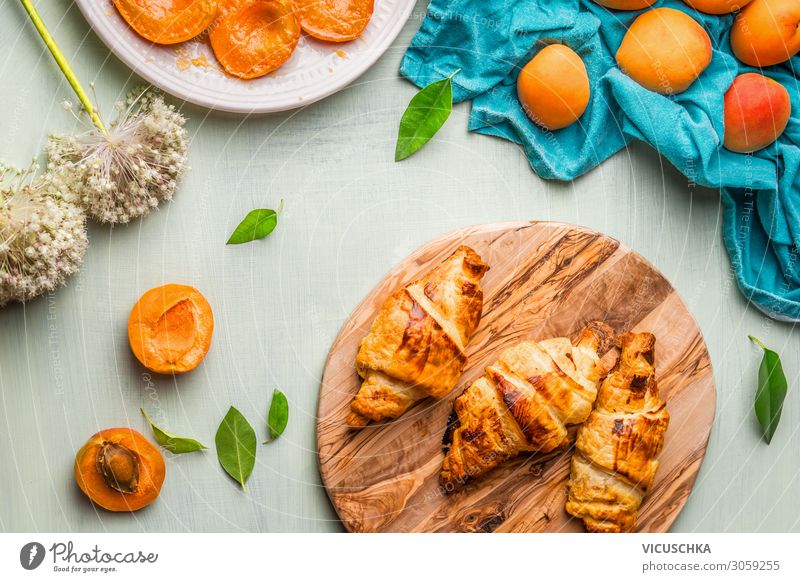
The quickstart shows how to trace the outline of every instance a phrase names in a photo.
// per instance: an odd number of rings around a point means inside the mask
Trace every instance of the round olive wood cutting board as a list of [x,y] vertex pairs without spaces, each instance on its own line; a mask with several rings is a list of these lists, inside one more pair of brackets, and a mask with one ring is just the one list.
[[[568,532],[583,531],[582,522],[571,518],[564,509],[572,449],[546,455],[524,455],[501,466],[456,493],[447,493],[439,486],[438,475],[443,457],[440,444],[454,400],[504,349],[522,340],[565,336],[573,338],[589,320],[603,320],[617,330],[649,331],[656,335],[656,377],[671,418],[655,483],[639,512],[638,531],[666,532],[687,500],[704,456],[714,417],[716,391],[707,349],[695,321],[670,283],[641,256],[608,236],[574,225],[545,222],[488,224],[460,230],[428,243],[393,268],[352,313],[331,348],[322,381],[318,411],[317,439],[321,477],[334,507],[348,530],[362,532],[406,531],[445,532],[461,531]],[[358,347],[387,296],[439,264],[461,244],[472,246],[491,267],[483,280],[484,304],[480,325],[467,347],[468,362],[457,388],[442,401],[424,400],[398,419],[353,431],[344,424],[350,402],[361,384],[353,366]]]

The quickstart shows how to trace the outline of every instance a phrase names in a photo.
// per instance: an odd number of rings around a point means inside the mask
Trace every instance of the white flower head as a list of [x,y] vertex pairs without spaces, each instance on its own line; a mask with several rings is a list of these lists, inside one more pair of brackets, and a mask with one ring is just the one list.
[[48,144],[50,179],[59,190],[68,192],[95,220],[108,223],[124,223],[147,214],[163,200],[170,200],[187,168],[187,134],[184,128],[185,118],[164,102],[162,95],[147,88],[130,93],[116,120],[106,133],[94,126],[84,133],[74,136],[52,135]]
[[36,166],[23,171],[0,163],[0,307],[13,300],[25,301],[52,290],[64,283],[67,277],[78,272],[87,246],[87,237],[84,212],[71,202],[45,177],[36,177]]

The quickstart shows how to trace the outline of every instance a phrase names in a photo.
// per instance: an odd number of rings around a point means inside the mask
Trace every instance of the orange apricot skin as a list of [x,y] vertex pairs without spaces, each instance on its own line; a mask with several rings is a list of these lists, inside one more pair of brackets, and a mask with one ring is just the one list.
[[656,0],[593,0],[598,4],[605,7],[616,10],[637,10],[646,8],[654,4]]
[[548,130],[557,130],[571,125],[584,113],[590,98],[590,85],[585,66],[581,58],[569,47],[559,44],[551,44],[539,51],[522,69],[517,80],[517,94],[525,112],[531,120]]
[[757,73],[745,73],[736,78],[724,97],[724,146],[729,150],[740,153],[750,153],[761,149],[772,143],[784,132],[791,113],[791,104],[788,92],[780,83]]
[[753,0],[735,18],[730,37],[732,49],[736,57],[745,64],[756,67],[763,67],[785,62],[800,51],[800,2],[793,0]]
[[292,56],[301,36],[301,28],[292,4],[290,0],[231,0],[220,9],[220,13],[209,32],[209,38],[213,52],[225,71],[229,74],[244,79],[251,79],[263,76],[281,67]]
[[207,301],[197,289],[186,285],[169,284],[151,289],[141,296],[130,312],[128,324],[128,335],[132,352],[142,365],[154,372],[164,374],[185,373],[195,368],[202,362],[210,347],[214,324],[213,313]]
[[216,17],[218,6],[218,0],[113,0],[116,7],[123,18],[139,35],[152,42],[159,44],[176,44],[192,39],[207,29]]
[[[77,453],[74,468],[75,479],[80,489],[96,505],[113,512],[131,512],[136,511],[150,504],[158,497],[165,478],[165,465],[163,457],[159,450],[137,431],[129,428],[113,428],[100,431],[92,436]],[[139,463],[139,480],[137,493],[121,493],[108,486],[97,467],[97,458],[100,448],[107,442],[121,445],[133,452]]]
[[717,15],[728,14],[741,9],[748,4],[751,0],[682,0],[688,5],[704,13]]
[[652,91],[667,95],[680,93],[688,89],[691,85],[708,66],[712,57],[712,48],[709,36],[700,24],[691,17],[681,11],[669,8],[656,8],[642,14],[631,24],[616,54],[617,63],[624,72],[642,86]]
[[311,36],[320,40],[331,42],[347,42],[356,39],[368,25],[374,10],[374,0],[292,0],[303,30]]

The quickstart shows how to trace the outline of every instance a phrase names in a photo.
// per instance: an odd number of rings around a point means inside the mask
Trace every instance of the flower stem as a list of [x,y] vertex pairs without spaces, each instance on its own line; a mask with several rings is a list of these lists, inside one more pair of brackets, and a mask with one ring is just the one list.
[[107,132],[103,123],[96,111],[94,106],[62,52],[49,32],[36,9],[33,5],[32,0],[19,0],[27,12],[38,32],[77,96],[83,105],[95,126],[104,133],[108,133]]

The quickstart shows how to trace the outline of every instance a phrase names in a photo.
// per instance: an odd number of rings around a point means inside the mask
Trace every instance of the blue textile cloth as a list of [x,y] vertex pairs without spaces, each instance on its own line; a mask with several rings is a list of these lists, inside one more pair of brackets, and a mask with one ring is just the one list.
[[[800,56],[763,72],[784,85],[791,96],[793,114],[784,135],[774,144],[752,155],[736,154],[723,148],[723,96],[737,74],[753,70],[734,59],[728,38],[733,16],[711,16],[695,11],[679,0],[659,0],[653,7],[665,6],[684,11],[700,22],[709,34],[714,49],[711,64],[687,91],[671,96],[658,95],[638,85],[616,67],[614,56],[629,23],[643,11],[610,11],[588,0],[431,0],[426,17],[402,60],[401,73],[420,87],[462,69],[453,79],[454,101],[472,100],[469,130],[510,140],[522,146],[533,169],[544,179],[571,180],[590,170],[636,139],[652,145],[692,182],[720,190],[724,209],[723,237],[742,293],[771,317],[800,321],[800,112],[800,84],[793,71],[800,71]],[[567,44],[583,58],[590,79],[592,100],[578,123],[552,133],[537,126],[526,117],[515,94],[518,72],[542,46],[555,42]]]

